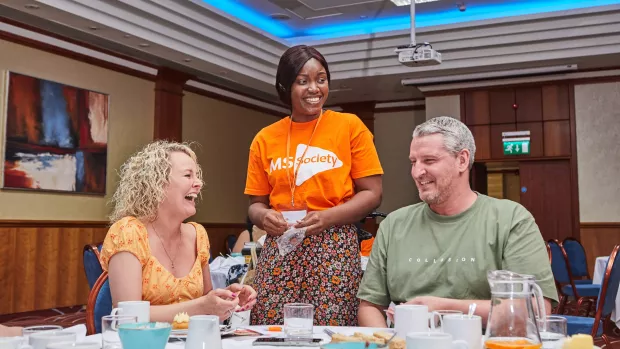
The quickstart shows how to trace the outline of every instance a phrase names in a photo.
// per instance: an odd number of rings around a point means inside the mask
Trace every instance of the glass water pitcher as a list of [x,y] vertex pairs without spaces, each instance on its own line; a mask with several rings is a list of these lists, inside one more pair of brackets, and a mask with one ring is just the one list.
[[[537,315],[545,324],[546,313],[542,291],[535,281],[534,275],[524,275],[504,270],[496,270],[487,272],[488,280],[492,294],[490,311],[484,339],[484,348],[489,349],[538,349],[542,347],[542,343],[537,325]],[[536,301],[537,311],[535,313],[532,301],[533,297]]]

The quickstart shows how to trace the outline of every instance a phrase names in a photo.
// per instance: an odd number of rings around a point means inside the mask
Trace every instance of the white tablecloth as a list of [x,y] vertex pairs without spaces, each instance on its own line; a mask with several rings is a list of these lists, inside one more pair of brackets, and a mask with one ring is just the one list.
[[[594,272],[593,279],[593,284],[602,284],[602,281],[607,264],[609,257],[597,257],[596,259]],[[611,316],[611,320],[615,322],[616,326],[620,328],[620,291],[616,296],[615,306]]]
[[[326,328],[333,330],[333,331],[347,335],[352,335],[356,332],[361,332],[367,334],[371,334],[379,330],[390,332],[392,331],[388,329],[365,328],[357,327],[327,327],[315,326],[313,329],[313,338],[321,338],[324,342],[328,342],[331,338],[322,331]],[[230,337],[222,339],[222,349],[233,349],[252,348],[252,342],[258,337]],[[185,344],[184,342],[175,342],[166,344],[166,349],[183,349]],[[96,334],[98,335],[87,336],[85,341],[92,342],[97,342],[101,343],[101,334]],[[299,349],[299,347],[289,347],[279,346],[275,347],[267,346],[262,346],[259,348],[290,349]],[[249,328],[256,328],[266,330],[266,326],[250,326]],[[284,336],[283,332],[274,332],[272,336]]]

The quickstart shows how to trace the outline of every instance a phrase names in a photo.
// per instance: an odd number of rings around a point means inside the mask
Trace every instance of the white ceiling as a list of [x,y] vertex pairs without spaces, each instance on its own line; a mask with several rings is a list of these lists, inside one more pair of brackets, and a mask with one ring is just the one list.
[[[385,101],[410,99],[423,97],[417,88],[401,86],[400,81],[405,78],[426,77],[578,63],[579,70],[617,66],[620,61],[620,4],[585,9],[428,27],[418,30],[418,41],[428,41],[443,54],[444,62],[439,66],[411,68],[400,65],[394,52],[394,47],[409,43],[409,31],[404,30],[324,40],[311,37],[282,39],[260,30],[199,0],[41,0],[37,1],[1,0],[0,15],[21,22],[139,59],[157,66],[166,66],[196,74],[201,81],[275,104],[279,103],[273,85],[279,57],[286,48],[300,42],[314,45],[325,55],[332,73],[332,91],[328,104],[337,104],[358,101]],[[264,9],[265,13],[280,9],[285,5],[302,16],[311,15],[309,7],[316,12],[338,10],[343,18],[375,13],[378,7],[385,7],[379,14],[403,10],[386,1],[334,0],[239,0],[243,2],[275,7]],[[447,0],[425,4],[428,11],[444,6],[454,6],[454,2]],[[26,4],[37,4],[39,9],[27,9]],[[301,2],[309,6],[300,9]]]

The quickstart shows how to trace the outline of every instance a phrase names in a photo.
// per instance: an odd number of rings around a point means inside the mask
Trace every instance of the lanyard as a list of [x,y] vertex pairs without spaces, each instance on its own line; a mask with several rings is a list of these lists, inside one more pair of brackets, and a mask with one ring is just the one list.
[[[301,156],[298,167],[294,171],[293,177],[293,181],[291,181],[289,170],[290,166],[287,166],[287,178],[289,185],[291,193],[291,207],[294,207],[294,195],[296,187],[296,181],[299,170],[304,160],[307,151],[320,122],[323,114],[323,109],[320,114],[307,145],[304,151]],[[286,158],[288,162],[290,158],[290,143],[292,130],[292,126],[293,120],[292,119],[292,114],[288,132],[287,141]],[[293,168],[295,163],[295,159],[293,159]]]

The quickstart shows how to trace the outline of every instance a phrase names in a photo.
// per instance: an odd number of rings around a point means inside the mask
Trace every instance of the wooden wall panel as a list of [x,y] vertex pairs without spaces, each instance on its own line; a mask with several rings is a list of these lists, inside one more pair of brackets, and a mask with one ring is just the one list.
[[534,86],[532,87],[524,87],[515,89],[515,100],[517,105],[516,114],[516,119],[517,123],[524,122],[531,122],[542,121],[542,103],[541,86]]
[[489,90],[489,109],[491,124],[498,124],[515,123],[516,119],[514,106],[515,102],[515,98],[514,89],[510,88],[506,88],[502,89]]
[[544,156],[571,156],[571,135],[569,119],[564,121],[548,121],[544,122]]
[[567,85],[563,84],[564,85],[547,85],[542,87],[542,96],[543,118],[544,121],[553,120],[567,120],[570,118],[569,109],[570,105],[569,96],[569,89]]
[[13,228],[0,229],[0,280],[2,280],[2,292],[0,292],[0,313],[7,311],[3,307],[10,307],[14,302],[14,288],[9,286],[14,284],[16,275],[15,274],[15,256],[16,248],[15,250],[17,231]]
[[480,126],[468,126],[473,135],[476,147],[475,161],[491,159],[491,127],[488,125],[484,125]]
[[85,244],[103,240],[107,231],[107,222],[61,222],[39,221],[0,221],[0,276],[3,292],[0,292],[0,314],[14,313],[85,304],[89,291],[84,272],[82,261],[82,250]]
[[465,105],[465,123],[468,125],[485,125],[490,124],[489,101],[489,93],[485,90],[480,91],[473,91],[464,93]]
[[180,142],[182,140],[182,109],[183,89],[185,84],[192,76],[182,72],[167,68],[159,68],[155,83],[155,99],[154,122],[154,140],[162,139]]
[[596,257],[605,256],[609,256],[614,246],[620,244],[620,222],[608,223],[585,223],[581,222],[580,227],[581,240],[588,258],[588,267],[591,276],[593,274]]
[[[0,294],[0,314],[16,313],[85,304],[90,290],[85,277],[82,258],[83,249],[85,245],[103,241],[108,229],[108,222],[18,221],[0,221],[0,280],[2,280],[2,290]],[[231,234],[238,236],[245,228],[245,223],[219,224],[203,223],[208,233],[211,242],[212,254],[217,255],[225,252],[226,237]]]

